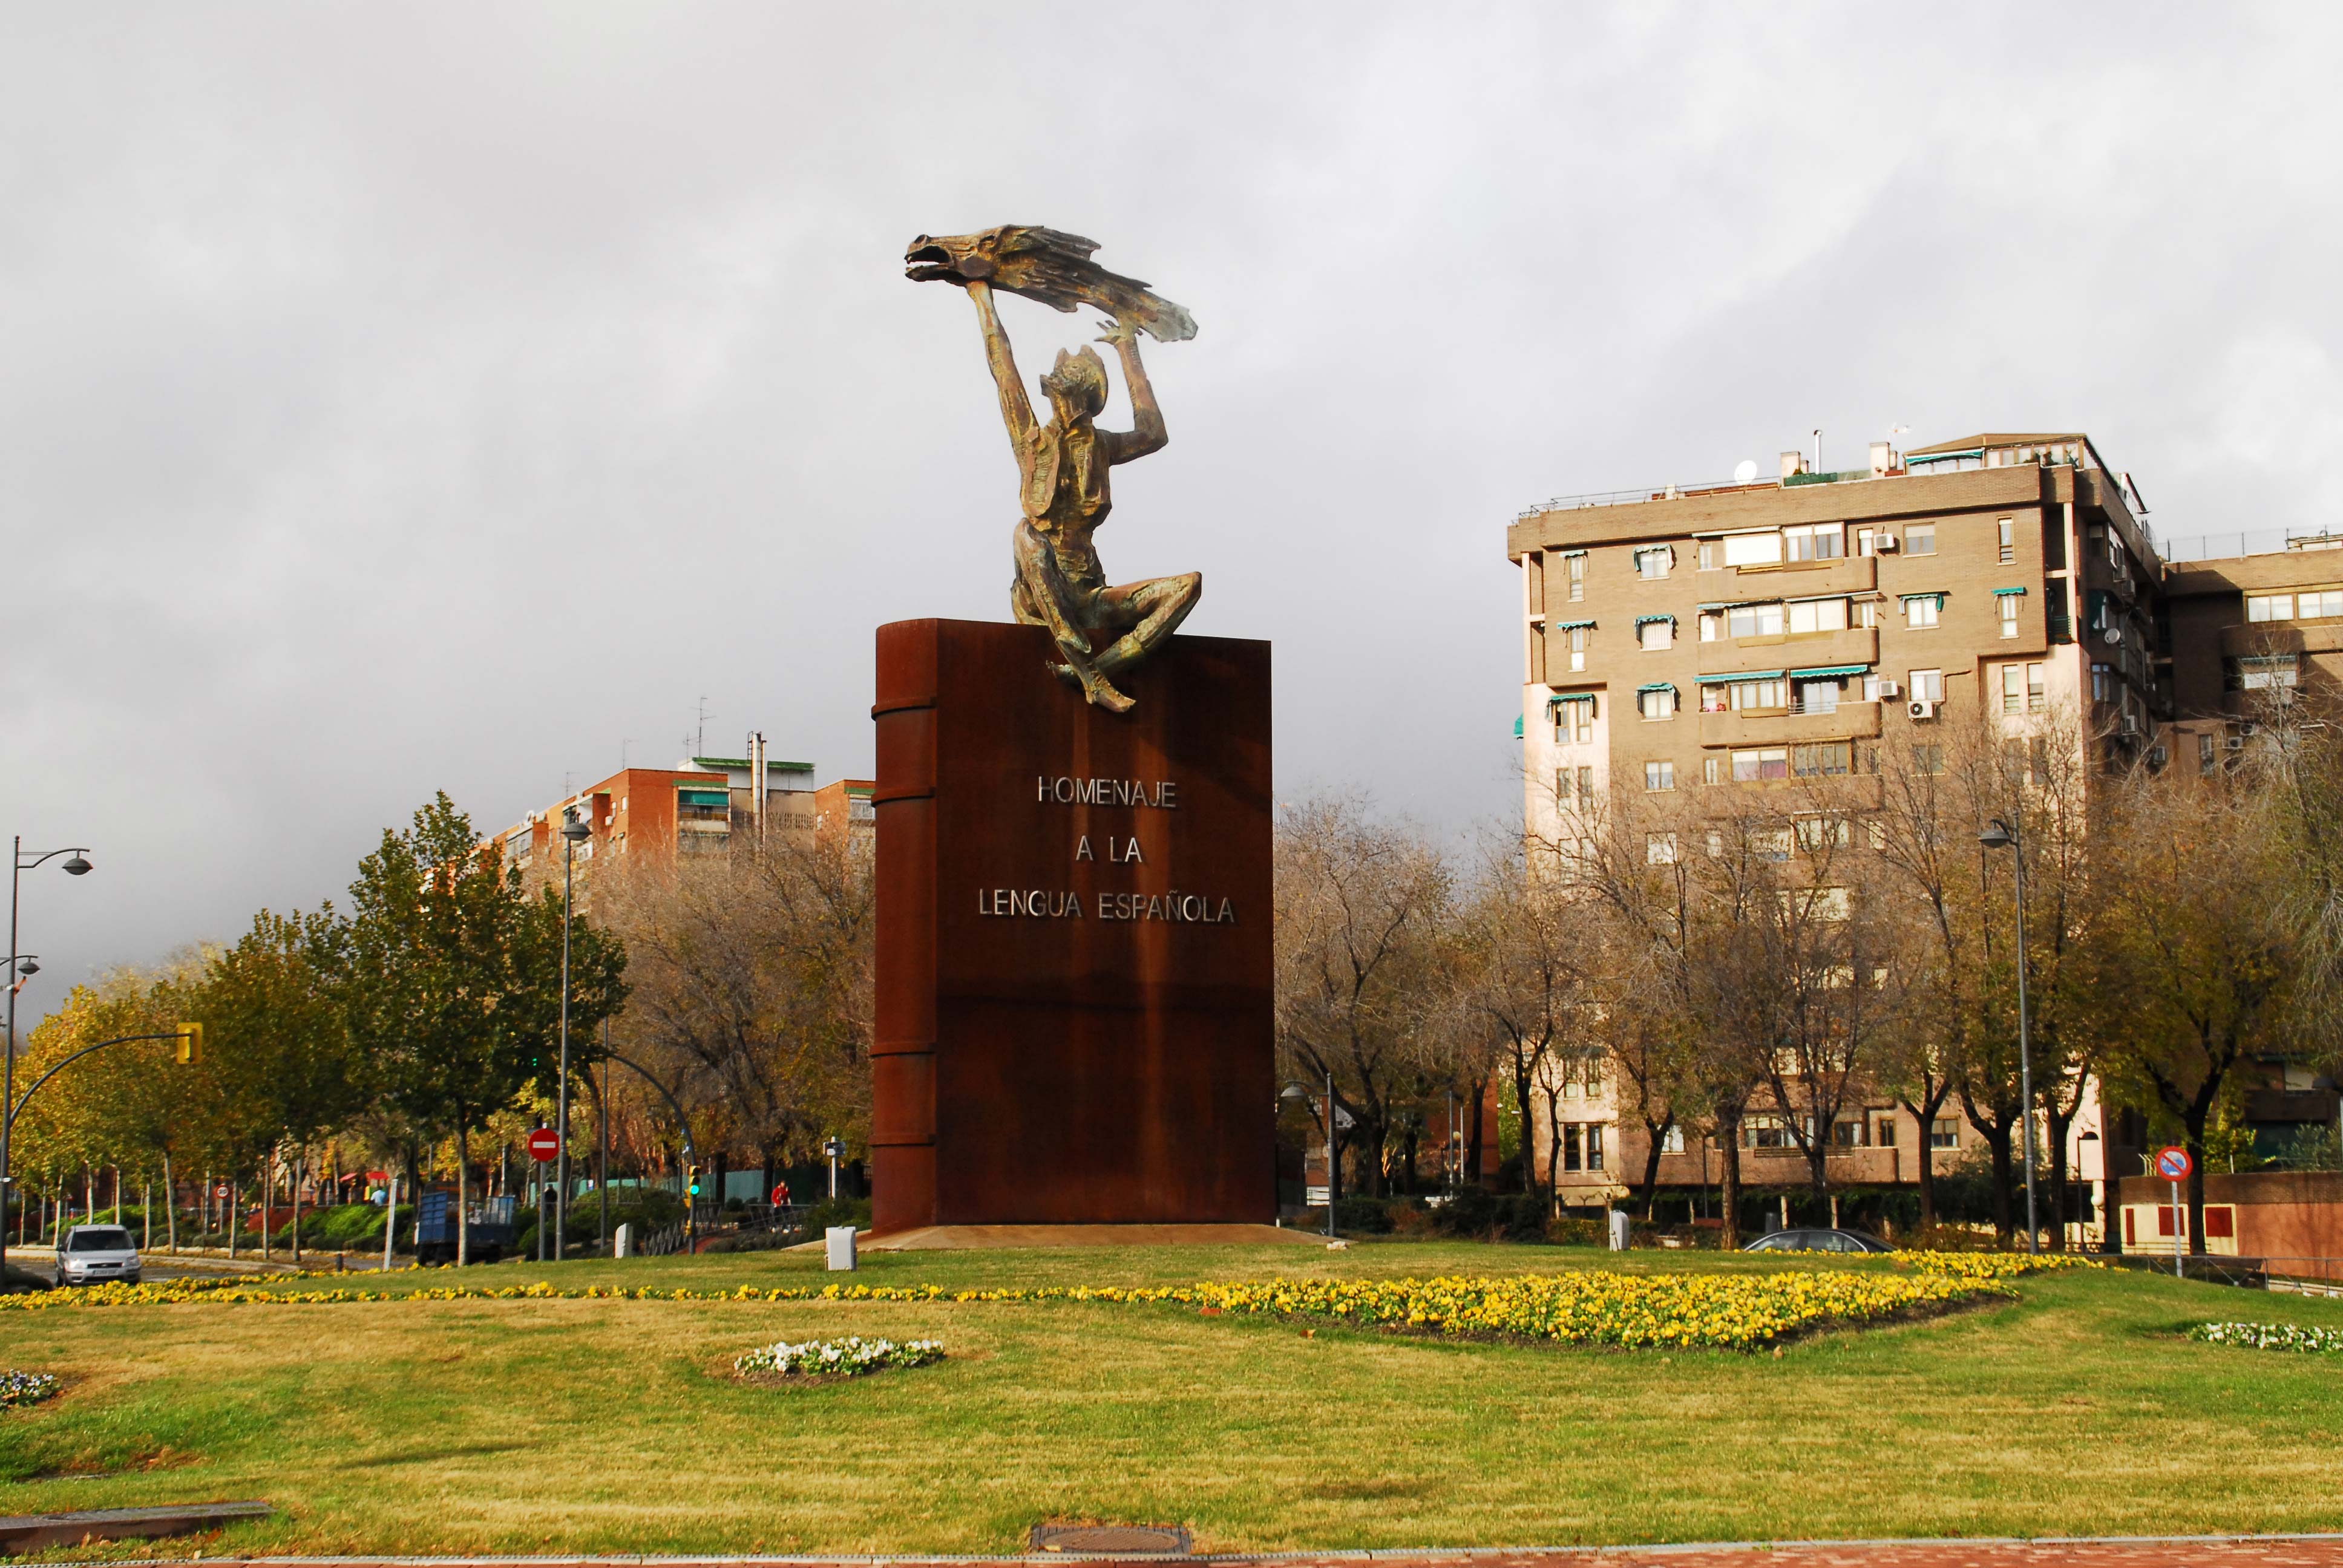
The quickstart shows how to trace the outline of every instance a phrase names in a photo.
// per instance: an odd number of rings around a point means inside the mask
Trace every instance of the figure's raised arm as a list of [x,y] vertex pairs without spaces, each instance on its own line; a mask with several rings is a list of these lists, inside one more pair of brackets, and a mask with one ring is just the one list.
[[1119,317],[1098,341],[1113,345],[1120,357],[1134,416],[1134,427],[1130,432],[1108,432],[1110,461],[1124,463],[1161,449],[1168,444],[1168,435],[1161,414],[1141,359],[1136,341],[1136,324],[1128,317]]
[[1037,426],[1031,406],[1020,378],[1010,344],[996,315],[990,284],[980,278],[966,283],[965,290],[975,306],[984,340],[988,365],[996,382],[1003,417],[1013,445],[1021,453]]

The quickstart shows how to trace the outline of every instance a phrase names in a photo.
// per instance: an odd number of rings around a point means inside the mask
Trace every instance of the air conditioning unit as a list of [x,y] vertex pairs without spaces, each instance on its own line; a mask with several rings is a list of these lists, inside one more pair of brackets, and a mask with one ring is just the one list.
[[1882,679],[1876,682],[1876,695],[1883,700],[1899,699],[1902,694],[1901,684],[1891,679]]
[[2127,714],[2121,716],[2120,724],[2120,732],[2127,736],[2137,736],[2141,730],[2140,722],[2137,716]]
[[1938,705],[1936,701],[1926,699],[1915,699],[1907,704],[1907,713],[1912,719],[1923,721],[1933,720],[1936,717]]
[[2227,749],[2233,750],[2242,750],[2246,742],[2242,736],[2233,735],[2227,738],[2224,744]]
[[1875,538],[1874,548],[1877,553],[1895,553],[1900,547],[1898,538],[1891,533],[1883,532]]

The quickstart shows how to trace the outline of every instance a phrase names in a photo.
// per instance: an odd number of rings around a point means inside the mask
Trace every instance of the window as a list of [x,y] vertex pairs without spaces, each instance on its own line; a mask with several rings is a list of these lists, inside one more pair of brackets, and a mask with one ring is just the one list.
[[1788,706],[1788,683],[1781,678],[1729,683],[1730,705],[1733,709],[1785,709]]
[[1876,1146],[1894,1149],[1897,1142],[1897,1128],[1893,1111],[1884,1111],[1877,1114],[1875,1131]]
[[1708,858],[1715,859],[1721,859],[1724,854],[1724,836],[1721,830],[1711,829],[1705,832],[1705,848]]
[[1932,776],[1942,775],[1945,770],[1942,744],[1933,743],[1913,745],[1910,749],[1914,773]]
[[2002,667],[2001,674],[2002,690],[2002,710],[2005,715],[2024,712],[2024,666],[2012,664]]
[[1704,780],[1706,785],[1718,785],[1725,780],[1725,759],[1717,754],[1710,753],[1704,756]]
[[1576,770],[1577,796],[1582,809],[1591,809],[1594,803],[1594,770],[1591,766],[1581,766]]
[[1699,639],[1704,642],[1715,642],[1725,636],[1725,618],[1723,611],[1704,609],[1698,614]]
[[1788,633],[1798,635],[1842,630],[1847,626],[1847,602],[1844,598],[1791,602],[1787,607],[1786,618]]
[[1757,1114],[1745,1117],[1744,1123],[1744,1142],[1746,1147],[1763,1149],[1780,1149],[1792,1147],[1792,1137],[1785,1121],[1782,1117],[1769,1114]]
[[2242,658],[2236,661],[2237,672],[2232,683],[2235,689],[2249,690],[2290,688],[2298,685],[2298,663],[2296,655]]
[[1849,1119],[1836,1121],[1832,1127],[1832,1141],[1835,1146],[1845,1148],[1863,1147],[1867,1142],[1865,1124],[1860,1120]]
[[1855,532],[1855,554],[1859,557],[1870,557],[1875,554],[1876,533],[1872,528],[1860,528]]
[[1677,709],[1677,693],[1672,686],[1641,690],[1638,694],[1639,711],[1645,720],[1659,720],[1674,719]]
[[1786,748],[1761,748],[1732,750],[1730,757],[1733,780],[1737,783],[1786,779],[1788,775],[1788,755]]
[[1646,579],[1664,578],[1668,576],[1674,562],[1674,548],[1668,545],[1638,549],[1634,553],[1634,561],[1638,576]]
[[1776,532],[1765,532],[1725,536],[1722,540],[1725,564],[1733,567],[1775,565],[1782,560],[1782,536]]
[[1997,521],[1998,538],[1998,561],[2004,564],[2013,563],[2015,558],[2014,541],[2015,529],[2013,518],[2004,518]]
[[1593,694],[1578,694],[1559,699],[1554,705],[1555,740],[1559,743],[1587,743],[1593,740],[1595,707]]
[[2019,610],[2023,596],[2016,594],[2000,594],[1996,596],[1999,625],[1999,637],[2006,638],[2016,638],[2019,634]]
[[1674,628],[1673,618],[1643,618],[1637,625],[1639,646],[1644,650],[1653,651],[1666,650],[1672,647]]
[[1943,596],[1935,594],[1906,596],[1902,601],[1907,628],[1911,629],[1933,628],[1938,627]]
[[1841,682],[1835,678],[1804,680],[1798,683],[1797,709],[1808,715],[1836,712],[1841,694]]
[[1780,863],[1788,861],[1792,854],[1793,836],[1789,829],[1754,829],[1750,835],[1750,844],[1757,858],[1771,862]]
[[1936,553],[1936,532],[1935,524],[1916,524],[1908,526],[1906,531],[1904,548],[1906,554],[1916,556],[1933,555]]
[[1958,1148],[1957,1123],[1953,1118],[1938,1118],[1933,1121],[1929,1134],[1929,1146],[1933,1151]]
[[1870,849],[1875,852],[1884,852],[1887,848],[1888,842],[1886,824],[1881,819],[1874,818],[1866,820]]
[[1826,848],[1849,846],[1852,839],[1852,824],[1848,819],[1836,815],[1815,814],[1799,817],[1794,825],[1800,846],[1809,850],[1817,850]]
[[1646,862],[1652,865],[1664,865],[1675,864],[1677,858],[1676,835],[1671,831],[1646,833]]
[[2046,709],[2046,665],[2040,663],[2030,663],[2026,666],[2026,707],[2027,712],[2037,712]]
[[1567,589],[1566,598],[1569,602],[1582,602],[1584,595],[1586,558],[1583,553],[1566,557],[1565,572]]
[[1696,567],[1699,571],[1715,570],[1719,565],[1717,541],[1711,539],[1703,539],[1696,543]]
[[1730,635],[1735,638],[1781,636],[1785,628],[1784,605],[1777,601],[1760,604],[1748,604],[1728,607],[1727,615]]
[[1604,1170],[1604,1129],[1600,1123],[1589,1123],[1584,1126],[1586,1170],[1600,1171]]
[[1660,1152],[1664,1154],[1682,1154],[1684,1151],[1683,1128],[1672,1121],[1663,1131],[1660,1138]]
[[1848,775],[1851,765],[1851,744],[1846,742],[1825,742],[1802,745],[1792,748],[1792,775],[1803,778]]
[[2246,595],[2246,618],[2250,621],[2289,620],[2294,619],[2294,596],[2289,593],[2260,593]]
[[2343,590],[2329,589],[2317,592],[2305,592],[2297,596],[2296,618],[2324,618],[2343,617]]
[[1651,792],[1671,791],[1674,789],[1673,760],[1652,760],[1644,763],[1644,789]]
[[2198,767],[2201,774],[2210,774],[2216,770],[2217,758],[2215,738],[2209,731],[2197,735]]
[[1879,603],[1875,600],[1863,600],[1855,605],[1855,624],[1862,628],[1875,628],[1878,624]]
[[[2050,755],[2047,738],[2037,735],[2029,739],[2027,757],[2028,762],[2028,781],[2038,786],[2046,784],[2049,780],[2050,768]],[[2160,759],[2156,765],[2162,766]]]
[[1820,524],[1784,528],[1784,541],[1787,558],[1791,562],[1828,560],[1841,558],[1844,554],[1844,529],[1841,524]]
[[1944,696],[1943,673],[1940,669],[1915,669],[1909,671],[1908,694],[1913,700],[1941,701]]
[[1584,624],[1567,627],[1568,669],[1574,672],[1586,669],[1586,656],[1592,627]]
[[2107,702],[2115,699],[2116,688],[2114,668],[2110,664],[2094,663],[2091,667],[2091,683],[2092,698],[2095,702]]

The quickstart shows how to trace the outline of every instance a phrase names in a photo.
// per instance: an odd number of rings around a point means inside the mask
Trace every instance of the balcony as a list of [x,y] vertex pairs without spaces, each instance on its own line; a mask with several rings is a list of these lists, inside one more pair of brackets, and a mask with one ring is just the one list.
[[1700,739],[1704,747],[1776,746],[1820,741],[1877,738],[1882,733],[1881,703],[1844,700],[1832,711],[1803,712],[1795,708],[1744,709],[1722,712],[1702,712]]
[[1698,673],[1704,675],[1856,665],[1875,667],[1878,657],[1878,632],[1873,628],[1852,628],[1842,630],[1759,638],[1728,638],[1698,644]]
[[1866,555],[1813,561],[1795,561],[1767,565],[1745,565],[1729,568],[1723,582],[1733,598],[1749,598],[1773,597],[1794,598],[1819,597],[1842,593],[1868,593],[1877,588],[1876,558]]
[[2330,653],[2343,650],[2343,620],[2318,619],[2307,621],[2283,620],[2223,627],[2220,635],[2220,651],[2227,658],[2247,658],[2268,654],[2306,653]]

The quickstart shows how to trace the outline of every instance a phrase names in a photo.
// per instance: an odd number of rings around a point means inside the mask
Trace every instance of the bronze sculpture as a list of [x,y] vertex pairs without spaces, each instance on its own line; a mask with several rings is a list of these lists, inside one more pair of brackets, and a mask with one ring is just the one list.
[[[958,283],[973,300],[1020,470],[1022,515],[1015,531],[1011,607],[1017,621],[1047,628],[1062,659],[1049,666],[1060,678],[1081,687],[1088,702],[1121,713],[1134,705],[1111,678],[1138,665],[1173,633],[1201,597],[1200,573],[1108,587],[1091,538],[1111,508],[1108,468],[1161,449],[1169,438],[1135,344],[1139,330],[1164,342],[1192,338],[1197,327],[1188,313],[1139,282],[1107,271],[1088,259],[1097,242],[1032,226],[1004,226],[969,236],[917,238],[905,255],[909,277]],[[1101,359],[1087,345],[1076,355],[1062,351],[1040,384],[1053,409],[1048,423],[1037,422],[990,297],[996,286],[1071,312],[1086,303],[1111,316],[1113,325],[1097,340],[1117,347],[1134,411],[1134,428],[1122,432],[1097,429],[1092,422],[1107,402],[1108,380]],[[1093,654],[1089,633],[1119,630],[1123,634],[1104,650]]]

